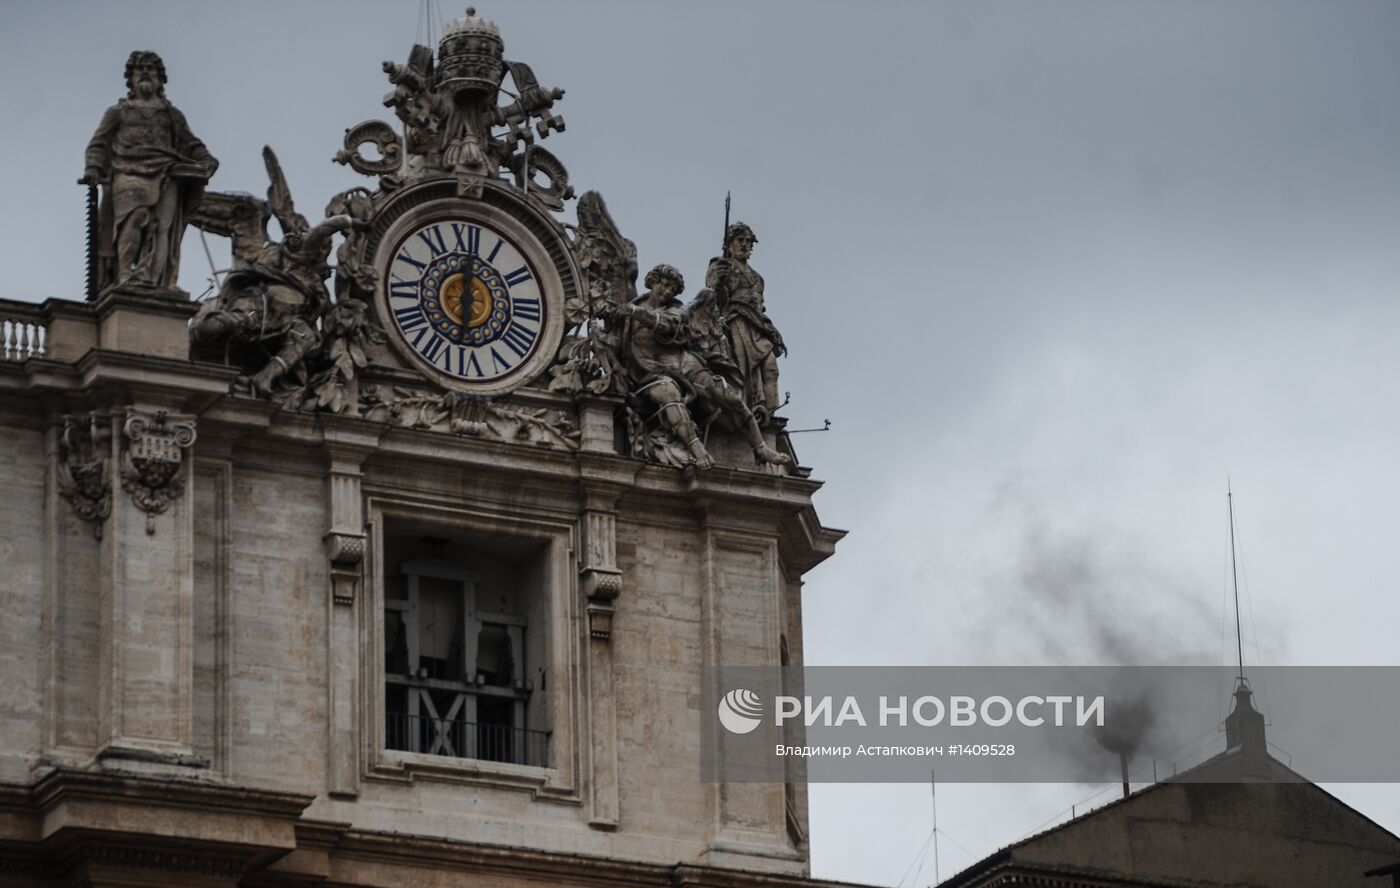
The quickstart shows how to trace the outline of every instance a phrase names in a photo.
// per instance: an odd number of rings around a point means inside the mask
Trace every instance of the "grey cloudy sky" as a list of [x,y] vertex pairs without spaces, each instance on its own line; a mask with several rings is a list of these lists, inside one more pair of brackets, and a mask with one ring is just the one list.
[[[753,262],[767,279],[769,309],[792,348],[782,370],[795,428],[833,419],[833,432],[797,438],[801,458],[829,483],[817,501],[824,520],[853,532],[806,586],[807,658],[821,665],[1219,660],[1228,556],[1223,493],[1233,477],[1247,574],[1247,657],[1255,663],[1397,665],[1400,356],[1400,225],[1400,7],[1392,2],[1081,2],[518,2],[482,0],[481,12],[501,25],[509,57],[530,62],[544,84],[564,86],[568,130],[545,143],[568,165],[576,188],[601,190],[646,265],[673,262],[695,283],[718,246],[724,191],[761,238]],[[0,297],[81,299],[83,274],[82,150],[103,109],[120,95],[123,59],[135,47],[159,50],[170,71],[169,94],[222,163],[214,188],[262,192],[261,145],[276,148],[302,211],[314,216],[333,192],[366,181],[329,161],[346,126],[386,115],[381,59],[402,60],[415,37],[418,2],[80,3],[0,4],[0,106],[5,112]],[[814,786],[812,794],[814,874],[894,885],[929,832],[928,787]],[[1098,787],[940,786],[943,876],[1052,819]],[[1400,788],[1330,787],[1393,830],[1400,829]],[[195,238],[186,241],[182,284],[198,294],[209,270]]]

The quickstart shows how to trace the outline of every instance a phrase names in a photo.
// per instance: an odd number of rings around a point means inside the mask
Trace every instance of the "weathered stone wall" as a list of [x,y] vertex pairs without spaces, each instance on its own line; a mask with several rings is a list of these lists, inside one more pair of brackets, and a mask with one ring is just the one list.
[[195,523],[194,532],[193,671],[193,753],[209,762],[212,770],[221,773],[227,768],[227,737],[229,714],[225,690],[228,686],[229,618],[230,521],[229,465],[199,459],[194,480],[195,510],[203,519]]
[[702,628],[703,538],[694,522],[677,526],[675,518],[666,524],[619,521],[617,557],[627,583],[615,622],[615,645],[622,830],[644,836],[685,837],[698,851],[703,849],[705,836],[706,787],[695,779],[676,779],[685,767],[698,775],[701,747],[699,700],[703,642]]
[[0,541],[0,642],[0,780],[26,776],[28,762],[40,752],[43,721],[43,666],[47,658],[43,611],[44,587],[48,574],[45,561],[45,511],[46,484],[45,435],[32,415],[0,410]]
[[[719,469],[698,478],[611,453],[611,431],[582,453],[401,429],[352,418],[320,418],[217,392],[229,376],[162,365],[140,405],[116,389],[63,402],[62,412],[17,409],[0,416],[0,558],[0,676],[0,790],[20,800],[0,820],[0,842],[43,833],[30,795],[41,782],[95,781],[108,799],[85,814],[143,841],[183,835],[199,821],[177,811],[208,804],[200,841],[285,849],[295,844],[288,818],[343,836],[415,836],[457,848],[518,847],[561,861],[575,858],[805,874],[805,800],[785,787],[717,787],[699,782],[701,673],[706,665],[801,662],[797,576],[828,553],[838,535],[811,536],[811,481]],[[545,687],[531,700],[531,719],[553,729],[549,769],[386,751],[383,736],[383,525],[391,521],[426,522],[532,553],[513,568],[515,580],[544,590],[530,615],[530,644],[548,646]],[[123,459],[133,448],[125,423],[166,410],[197,429],[164,510],[145,510],[123,485]],[[93,412],[105,430],[112,515],[102,522],[83,521],[56,490],[63,417]],[[607,621],[595,614],[598,570],[616,572],[620,588]],[[362,561],[337,562],[331,538],[358,536]],[[171,801],[182,792],[204,801]]]
[[229,774],[234,781],[264,788],[310,793],[324,792],[325,773],[327,577],[321,541],[325,525],[324,493],[319,470],[281,454],[273,466],[260,454],[250,460],[234,456],[232,478],[229,554],[232,571],[227,623],[227,677],[231,709]]

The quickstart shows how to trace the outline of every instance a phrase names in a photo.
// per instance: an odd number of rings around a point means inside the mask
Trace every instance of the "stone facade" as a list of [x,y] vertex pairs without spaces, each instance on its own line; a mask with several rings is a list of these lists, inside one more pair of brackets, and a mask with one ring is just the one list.
[[[529,65],[508,59],[498,27],[468,9],[433,46],[414,45],[405,64],[384,62],[397,127],[375,120],[347,129],[337,160],[374,181],[332,197],[319,223],[299,213],[276,153],[265,146],[266,199],[211,181],[219,165],[166,94],[167,69],[157,53],[134,51],[125,68],[127,95],[106,113],[83,160],[90,215],[87,301],[0,302],[0,556],[0,880],[33,885],[809,884],[805,787],[702,784],[700,702],[704,666],[801,663],[801,579],[843,536],[817,521],[809,471],[797,466],[775,395],[780,338],[764,311],[762,278],[746,264],[755,239],[747,225],[730,225],[712,283],[686,308],[680,271],[660,263],[637,295],[637,246],[622,236],[596,191],[579,199],[576,226],[558,219],[575,195],[563,163],[535,142],[564,131],[559,88],[543,86]],[[184,225],[231,240],[232,265],[209,300],[193,304],[173,279]],[[767,400],[748,394],[761,373]]]
[[[6,884],[67,885],[497,884],[799,885],[809,882],[804,788],[712,786],[698,782],[701,672],[704,665],[801,663],[801,575],[830,554],[842,533],[822,527],[810,505],[819,484],[798,473],[719,467],[697,474],[619,453],[616,397],[572,397],[527,388],[501,402],[519,409],[557,411],[581,431],[577,449],[462,435],[360,416],[299,412],[230,388],[237,370],[179,356],[192,306],[115,294],[93,303],[0,304],[6,323],[42,329],[44,348],[0,363],[0,481],[7,492],[0,522],[5,572],[0,585],[0,869]],[[386,596],[395,597],[396,564],[418,538],[440,538],[481,560],[496,552],[514,567],[505,572],[539,596],[532,615],[532,716],[549,734],[545,766],[389,748],[386,738]],[[92,466],[110,510],[101,518],[79,511],[70,481]]]

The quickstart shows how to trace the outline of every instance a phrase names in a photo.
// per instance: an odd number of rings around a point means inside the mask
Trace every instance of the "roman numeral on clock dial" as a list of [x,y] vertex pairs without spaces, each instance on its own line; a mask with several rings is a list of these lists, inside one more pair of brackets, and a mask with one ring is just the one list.
[[538,353],[551,309],[535,273],[536,262],[546,258],[538,247],[528,253],[509,236],[488,223],[460,217],[422,223],[394,238],[394,247],[381,278],[391,333],[400,349],[407,349],[420,367],[459,382],[487,384],[519,372],[528,361],[538,369]]

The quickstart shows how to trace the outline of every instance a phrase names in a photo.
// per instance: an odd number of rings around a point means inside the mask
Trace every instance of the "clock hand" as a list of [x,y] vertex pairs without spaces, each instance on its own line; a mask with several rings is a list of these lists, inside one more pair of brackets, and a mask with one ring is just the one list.
[[469,263],[460,308],[461,321],[456,327],[455,341],[457,345],[461,345],[467,324],[471,316],[471,312],[474,307],[474,287],[478,259],[474,253],[469,253]]

